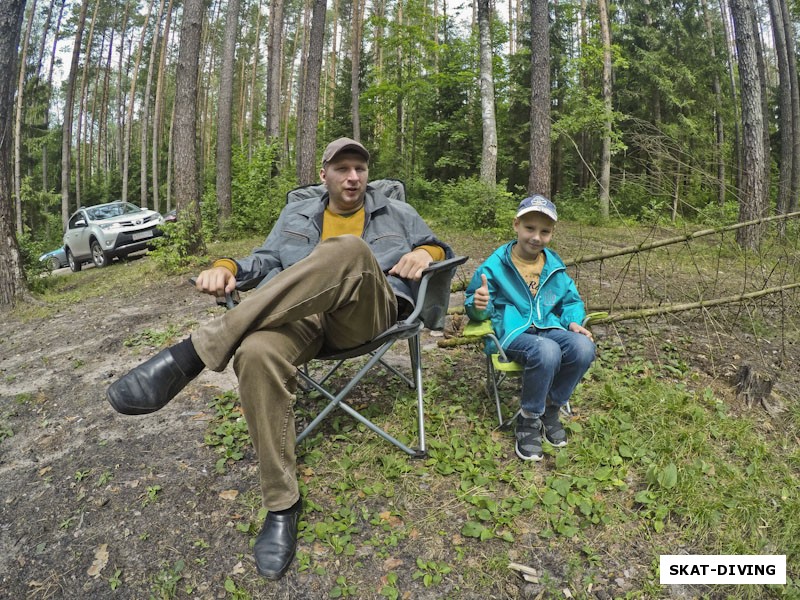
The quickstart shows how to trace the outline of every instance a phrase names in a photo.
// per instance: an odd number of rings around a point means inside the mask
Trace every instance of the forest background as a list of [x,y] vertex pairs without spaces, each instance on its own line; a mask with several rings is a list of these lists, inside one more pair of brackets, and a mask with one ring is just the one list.
[[[598,222],[609,217],[722,224],[795,211],[800,193],[800,104],[796,64],[796,5],[785,0],[685,1],[580,1],[453,4],[415,0],[199,1],[12,0],[3,4],[5,78],[3,157],[3,298],[7,304],[24,289],[23,267],[33,279],[39,252],[57,247],[67,218],[78,206],[122,199],[165,212],[176,207],[181,214],[179,254],[197,253],[206,239],[270,230],[289,188],[316,181],[320,148],[342,134],[360,139],[372,152],[371,177],[401,177],[422,214],[437,214],[460,228],[488,228],[505,223],[510,205],[529,191],[552,195],[565,218]],[[739,244],[754,249],[763,229],[755,224],[737,231]]]
[[[797,200],[800,193],[800,97],[796,65],[798,4],[787,0],[573,1],[461,5],[413,0],[212,1],[2,0],[0,4],[0,305],[16,305],[0,321],[0,588],[10,597],[148,597],[629,598],[794,598],[798,597],[800,406]],[[302,450],[304,496],[309,502],[296,569],[272,587],[257,577],[249,548],[261,519],[252,451],[236,401],[234,374],[207,374],[181,397],[149,420],[116,419],[104,401],[107,384],[144,356],[183,337],[217,310],[184,282],[213,256],[240,256],[264,239],[292,187],[316,181],[321,148],[340,134],[358,138],[372,151],[371,176],[404,179],[410,201],[459,253],[471,257],[455,283],[459,286],[508,232],[516,201],[529,192],[547,192],[557,202],[561,219],[555,242],[591,309],[612,313],[595,327],[599,357],[575,398],[569,450],[549,453],[540,470],[519,465],[483,394],[483,357],[473,344],[460,344],[455,313],[447,341],[426,332],[426,388],[430,457],[413,464],[339,419]],[[60,245],[65,220],[76,207],[119,199],[179,215],[165,245],[142,260],[43,278],[37,256]],[[658,585],[658,555],[677,552],[704,554],[787,554],[786,586],[671,587]],[[355,399],[402,437],[409,390],[376,377]],[[508,567],[528,567],[529,580]]]

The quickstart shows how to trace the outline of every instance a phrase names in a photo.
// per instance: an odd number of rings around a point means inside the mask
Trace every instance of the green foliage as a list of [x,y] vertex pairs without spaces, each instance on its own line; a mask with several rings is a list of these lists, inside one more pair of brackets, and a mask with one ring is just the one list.
[[0,419],[0,444],[5,440],[9,438],[13,437],[14,433],[10,425],[5,421],[5,416]]
[[180,332],[180,328],[175,325],[169,325],[165,330],[159,331],[147,328],[143,331],[132,336],[124,341],[123,345],[127,347],[141,346],[145,346],[161,347],[173,341]]
[[288,174],[286,170],[277,174],[278,145],[259,144],[253,150],[250,158],[245,147],[239,147],[234,150],[232,161],[232,203],[233,215],[223,231],[219,232],[222,237],[230,237],[245,233],[258,233],[264,235],[268,233],[286,202],[286,193],[297,186],[294,177]]
[[247,425],[241,410],[237,403],[238,397],[233,391],[227,391],[221,396],[215,398],[209,405],[216,413],[209,423],[205,438],[205,443],[210,446],[215,447],[220,456],[215,465],[215,470],[219,473],[224,473],[229,462],[237,461],[243,458],[245,450],[251,443]]
[[48,248],[44,241],[34,239],[27,228],[24,227],[22,236],[18,236],[18,242],[23,266],[28,284],[31,287],[37,292],[38,280],[48,271],[47,266],[39,261],[40,255],[54,248]]
[[149,254],[161,269],[167,273],[173,274],[181,272],[194,263],[197,257],[192,251],[202,234],[198,235],[194,232],[191,219],[179,219],[174,222],[163,223],[160,227],[163,231],[164,235],[152,241],[153,249]]
[[423,197],[420,211],[432,217],[446,226],[469,231],[501,229],[508,232],[517,206],[510,193],[505,191],[502,185],[494,186],[488,185],[475,178],[463,178],[443,184],[423,182],[414,180],[410,189],[410,198]]
[[167,563],[163,564],[161,571],[154,576],[154,586],[151,592],[151,600],[170,600],[177,596],[177,588],[178,584],[183,578],[183,572],[185,568],[185,561],[178,559],[172,567]]

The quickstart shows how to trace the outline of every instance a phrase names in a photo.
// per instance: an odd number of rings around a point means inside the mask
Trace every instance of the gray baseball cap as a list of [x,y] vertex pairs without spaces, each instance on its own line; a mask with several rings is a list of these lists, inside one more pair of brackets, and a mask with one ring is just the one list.
[[517,219],[518,218],[525,214],[532,212],[541,212],[550,218],[554,221],[558,220],[556,208],[555,204],[545,197],[539,194],[526,198],[520,202],[516,215]]
[[369,161],[370,155],[364,146],[357,141],[350,138],[343,137],[330,142],[323,153],[322,158],[323,165],[334,159],[339,153],[347,151],[356,153],[360,155],[367,161]]

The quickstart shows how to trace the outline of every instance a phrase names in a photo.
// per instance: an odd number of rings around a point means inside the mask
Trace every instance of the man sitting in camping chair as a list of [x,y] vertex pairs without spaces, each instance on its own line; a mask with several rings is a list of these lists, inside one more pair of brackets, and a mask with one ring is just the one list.
[[206,367],[221,372],[233,357],[243,410],[259,461],[262,503],[269,511],[254,548],[258,572],[273,580],[284,575],[295,553],[298,522],[302,507],[296,474],[295,427],[292,407],[296,385],[296,368],[315,357],[322,349],[348,349],[364,344],[393,325],[414,301],[413,286],[429,263],[453,256],[449,246],[437,239],[429,227],[409,204],[393,202],[367,184],[369,153],[362,144],[346,137],[330,142],[323,154],[320,176],[328,191],[323,197],[287,204],[262,247],[243,260],[220,259],[197,277],[196,288],[218,297],[259,284],[257,289],[233,310],[197,328],[189,338],[161,352],[112,384],[107,393],[113,408],[124,414],[145,414],[161,409]]

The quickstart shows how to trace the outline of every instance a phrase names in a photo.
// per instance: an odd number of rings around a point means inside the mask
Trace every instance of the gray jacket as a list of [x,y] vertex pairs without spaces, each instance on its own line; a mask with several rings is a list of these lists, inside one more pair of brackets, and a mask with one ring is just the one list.
[[[263,285],[278,273],[308,256],[320,241],[324,211],[328,202],[327,192],[323,197],[293,202],[285,206],[263,245],[246,258],[238,260],[237,288],[243,290]],[[369,185],[365,197],[365,225],[361,237],[369,246],[385,273],[395,265],[403,255],[422,245],[437,245],[443,248],[448,259],[454,254],[448,245],[437,239],[429,227],[412,206],[403,202],[391,200]],[[412,302],[416,295],[415,282],[390,275],[389,280],[396,295]]]

